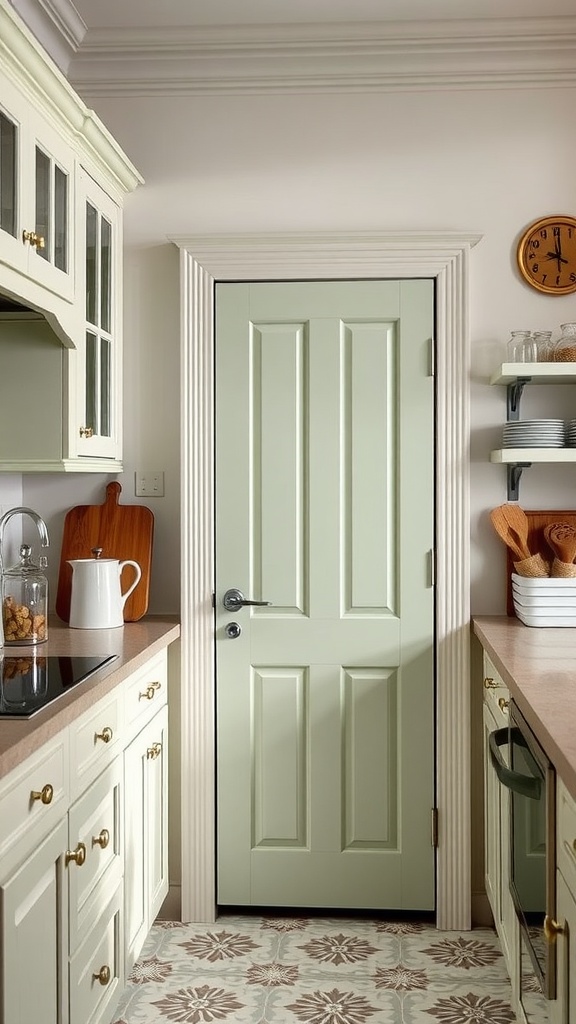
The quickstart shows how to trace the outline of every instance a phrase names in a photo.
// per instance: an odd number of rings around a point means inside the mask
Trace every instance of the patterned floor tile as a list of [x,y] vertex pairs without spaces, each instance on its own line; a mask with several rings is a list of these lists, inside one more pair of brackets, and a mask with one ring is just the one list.
[[423,922],[397,922],[361,917],[270,916],[222,914],[212,925],[184,925],[174,922],[159,922],[154,926],[130,978],[114,1024],[210,1024],[220,1022],[243,1024],[511,1024],[515,1019],[510,1002],[510,988],[495,932],[485,928],[466,932],[441,932]]

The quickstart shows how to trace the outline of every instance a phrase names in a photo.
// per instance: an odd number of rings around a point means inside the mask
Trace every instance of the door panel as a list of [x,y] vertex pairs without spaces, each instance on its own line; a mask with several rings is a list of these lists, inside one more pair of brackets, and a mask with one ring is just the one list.
[[[433,805],[434,599],[429,577],[429,553],[434,543],[433,481],[434,398],[429,359],[433,311],[432,282],[336,282],[218,285],[216,337],[216,592],[218,803],[218,901],[233,904],[431,909],[434,905],[434,856],[430,841],[430,812]],[[250,599],[272,603],[226,612],[221,599],[228,587],[238,587]],[[240,637],[229,640],[224,629],[232,619],[242,627]]]

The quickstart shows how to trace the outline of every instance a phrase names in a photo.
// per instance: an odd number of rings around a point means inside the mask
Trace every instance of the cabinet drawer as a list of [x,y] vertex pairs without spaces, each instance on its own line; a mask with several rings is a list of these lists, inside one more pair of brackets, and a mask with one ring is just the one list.
[[576,893],[576,803],[562,782],[558,779],[557,786],[557,861],[564,878],[572,892]]
[[70,728],[71,781],[72,799],[84,791],[91,782],[115,759],[121,748],[123,738],[122,733],[122,717],[123,705],[120,687],[101,700],[92,708],[74,722]]
[[[69,896],[69,946],[71,955],[84,940],[100,916],[109,899],[110,893],[118,886],[122,873],[122,848],[120,830],[121,814],[122,758],[118,757],[97,779],[83,796],[71,807],[69,815],[69,853],[66,858]],[[75,853],[76,859],[69,858],[70,853]]]
[[68,732],[64,730],[56,736],[0,781],[0,858],[2,862],[2,871],[9,870],[8,855],[10,853],[10,863],[15,863],[18,858],[26,856],[66,813],[69,805],[68,751]]
[[70,1020],[90,1024],[113,1019],[114,1009],[124,985],[123,945],[123,933],[121,917],[122,890],[119,886],[85,941],[71,959],[69,976],[70,990]]
[[141,669],[129,677],[125,685],[125,716],[126,738],[127,742],[134,737],[167,701],[167,652],[164,650],[153,658]]

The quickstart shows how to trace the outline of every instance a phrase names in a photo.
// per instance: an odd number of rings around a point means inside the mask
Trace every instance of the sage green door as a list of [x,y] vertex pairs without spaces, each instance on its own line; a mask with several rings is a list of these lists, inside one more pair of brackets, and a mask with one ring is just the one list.
[[[216,286],[216,534],[217,794],[218,902],[223,905],[283,906],[428,910],[434,908],[434,852],[431,840],[431,812],[434,805],[434,594],[431,577],[431,552],[434,546],[434,387],[430,369],[433,322],[432,281],[362,281],[358,282],[225,283]],[[271,602],[226,610],[222,600],[229,589],[239,589],[246,599]]]

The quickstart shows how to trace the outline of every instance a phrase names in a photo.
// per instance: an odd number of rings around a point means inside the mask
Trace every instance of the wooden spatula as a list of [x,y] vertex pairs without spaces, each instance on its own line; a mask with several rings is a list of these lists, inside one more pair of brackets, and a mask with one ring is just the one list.
[[496,531],[503,541],[509,547],[517,561],[521,561],[530,556],[526,540],[527,526],[522,539],[517,530],[512,528],[509,522],[508,516],[505,511],[509,506],[504,505],[493,509],[490,513],[492,523]]

